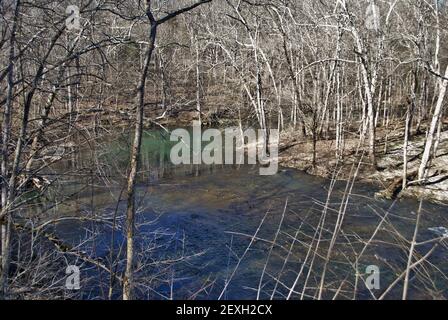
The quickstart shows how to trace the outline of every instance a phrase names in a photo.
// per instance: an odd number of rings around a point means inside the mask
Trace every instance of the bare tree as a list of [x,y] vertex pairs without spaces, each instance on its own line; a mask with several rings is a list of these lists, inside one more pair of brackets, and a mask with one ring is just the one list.
[[156,20],[153,13],[151,5],[151,0],[147,0],[146,3],[145,13],[150,25],[149,39],[149,43],[146,49],[145,58],[137,90],[137,117],[135,123],[135,129],[131,155],[130,170],[128,178],[127,197],[127,230],[126,234],[127,240],[127,254],[125,280],[123,286],[123,299],[128,300],[132,299],[134,259],[134,236],[135,230],[136,194],[136,181],[139,164],[143,130],[146,82],[152,55],[154,51],[157,33],[157,28],[161,25],[175,18],[179,15],[192,10],[203,4],[211,2],[211,0],[204,0],[197,2],[192,5],[182,8]]

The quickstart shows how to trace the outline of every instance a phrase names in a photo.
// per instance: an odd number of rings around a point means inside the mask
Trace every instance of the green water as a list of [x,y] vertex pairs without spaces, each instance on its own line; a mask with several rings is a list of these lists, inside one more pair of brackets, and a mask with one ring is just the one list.
[[[163,132],[147,132],[143,142],[141,171],[139,175],[137,249],[143,261],[152,261],[151,267],[140,269],[136,277],[144,282],[156,273],[158,280],[151,281],[152,289],[148,292],[143,285],[137,289],[141,299],[161,299],[169,297],[176,299],[256,299],[284,299],[289,295],[293,299],[316,297],[325,263],[325,259],[347,183],[338,181],[328,197],[331,182],[325,179],[310,176],[296,170],[282,169],[275,176],[260,176],[257,166],[172,166],[169,161],[169,151],[173,144]],[[332,299],[338,291],[337,299],[370,299],[372,294],[378,297],[404,269],[407,263],[408,245],[404,239],[411,240],[414,230],[418,201],[402,200],[395,202],[374,200],[375,187],[356,183],[347,205],[346,214],[327,267],[323,298]],[[117,202],[125,183],[129,144],[129,137],[117,137],[97,150],[98,158],[104,166],[102,172],[108,179],[95,179],[94,185],[79,194],[75,201],[65,207],[65,214],[92,214],[111,217],[117,208],[120,215],[125,211],[125,201]],[[411,273],[410,298],[448,297],[447,241],[445,239],[422,266]],[[428,228],[442,226],[448,227],[448,207],[424,203],[418,241],[422,242],[436,237]],[[363,274],[367,265],[377,265],[381,271],[381,288],[370,293],[361,280],[355,296],[356,257],[375,232],[378,224],[387,215],[386,221],[358,261],[358,271]],[[60,223],[55,230],[58,234],[75,244],[83,240],[86,224]],[[110,251],[111,229],[102,224],[95,239],[97,256],[106,258]],[[74,190],[87,182],[74,178],[63,190]],[[433,242],[417,247],[418,256],[422,256],[432,249]],[[121,231],[115,235],[114,248],[120,248],[125,240]],[[402,282],[386,297],[401,298]],[[316,232],[324,212],[326,216],[322,232]],[[161,260],[171,262],[160,266],[153,262]],[[310,254],[310,243],[316,255]],[[323,210],[328,198],[328,209]]]

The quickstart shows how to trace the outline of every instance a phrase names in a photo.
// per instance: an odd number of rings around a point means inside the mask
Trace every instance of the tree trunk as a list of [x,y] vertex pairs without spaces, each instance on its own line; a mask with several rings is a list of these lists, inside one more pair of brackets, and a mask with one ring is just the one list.
[[[8,148],[11,132],[11,116],[13,104],[14,78],[14,69],[15,49],[16,33],[20,7],[20,0],[17,0],[15,8],[14,19],[9,44],[10,48],[9,55],[9,62],[7,78],[7,95],[5,108],[3,117],[2,130],[2,150],[1,173],[2,180],[1,183],[1,210],[2,214],[8,210],[8,202],[7,200],[9,191],[7,179],[8,179],[8,163],[9,153]],[[1,230],[0,237],[1,242],[0,277],[0,300],[6,299],[7,278],[9,270],[9,251],[10,229],[10,220],[7,214],[5,214],[4,218],[0,220],[0,226]]]
[[137,90],[137,110],[134,137],[131,154],[130,165],[127,188],[126,235],[127,239],[126,250],[127,255],[125,275],[123,283],[123,300],[133,300],[134,272],[134,245],[135,223],[136,203],[135,199],[137,174],[139,166],[142,140],[143,133],[145,97],[145,92],[148,72],[153,52],[154,52],[158,26],[176,17],[181,14],[189,11],[201,5],[213,1],[211,0],[201,0],[187,7],[178,10],[165,16],[159,20],[155,20],[151,7],[151,0],[146,0],[146,15],[150,23],[149,45],[146,51],[144,65],[141,74]]
[[133,296],[133,290],[134,252],[134,243],[136,202],[135,199],[137,174],[140,160],[141,147],[143,131],[144,113],[144,105],[146,82],[152,55],[154,50],[157,31],[157,24],[154,19],[149,18],[151,22],[150,41],[146,53],[143,70],[142,70],[138,86],[137,109],[135,129],[131,155],[130,170],[128,177],[127,192],[127,213],[126,211],[127,223],[126,233],[127,239],[127,255],[125,276],[123,286],[123,300],[132,300]]
[[[440,88],[437,103],[435,107],[434,112],[430,126],[427,136],[425,147],[420,167],[419,169],[418,180],[422,182],[426,179],[427,176],[428,164],[430,160],[435,140],[436,132],[438,128],[443,112],[445,94],[446,94],[448,82],[447,80],[443,79]],[[448,78],[448,65],[445,72],[445,78]]]

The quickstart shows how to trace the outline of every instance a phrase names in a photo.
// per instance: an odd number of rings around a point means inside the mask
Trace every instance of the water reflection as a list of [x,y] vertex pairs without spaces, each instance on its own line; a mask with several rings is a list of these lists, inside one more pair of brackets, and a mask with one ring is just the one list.
[[[140,277],[154,277],[152,294],[140,288],[144,299],[176,298],[223,299],[283,299],[290,295],[294,299],[315,297],[325,263],[325,258],[346,186],[345,182],[336,183],[329,199],[323,228],[320,232],[319,248],[313,260],[309,259],[310,249],[316,249],[316,229],[321,223],[330,185],[328,180],[310,176],[296,170],[286,169],[274,176],[262,177],[255,166],[170,166],[169,157],[170,143],[162,132],[150,132],[144,139],[138,196],[140,220],[138,250],[144,253],[144,260],[151,266],[140,271]],[[412,199],[395,202],[374,200],[375,189],[370,185],[356,184],[347,207],[347,212],[328,267],[324,297],[331,298],[337,293],[339,298],[371,298],[371,294],[361,283],[354,294],[356,275],[353,260],[376,231],[376,237],[359,262],[359,271],[369,265],[378,265],[381,269],[381,280],[384,285],[391,282],[406,265],[407,257],[405,238],[412,239],[418,203]],[[104,166],[101,173],[109,179],[79,179],[64,186],[65,193],[89,182],[90,188],[80,193],[75,201],[64,211],[80,214],[94,214],[111,217],[116,212],[123,213],[126,205],[123,200],[116,205],[123,188],[128,154],[128,139],[123,137],[108,144],[99,157]],[[439,291],[433,295],[447,296],[448,281],[443,274],[448,272],[446,245],[441,245],[432,255],[430,261],[437,269],[425,264],[425,275],[417,274],[413,275],[416,284],[410,288],[410,298],[431,298],[419,284],[430,279]],[[419,242],[435,237],[427,228],[447,225],[448,207],[425,203]],[[102,257],[110,255],[111,231],[108,225],[96,225],[95,255]],[[55,230],[63,238],[76,244],[84,237],[86,224],[60,223]],[[114,235],[113,244],[117,253],[125,240],[121,231]],[[418,248],[420,256],[431,250],[432,243]],[[375,228],[388,212],[387,222],[380,231]],[[399,298],[401,288],[397,286],[390,296]]]

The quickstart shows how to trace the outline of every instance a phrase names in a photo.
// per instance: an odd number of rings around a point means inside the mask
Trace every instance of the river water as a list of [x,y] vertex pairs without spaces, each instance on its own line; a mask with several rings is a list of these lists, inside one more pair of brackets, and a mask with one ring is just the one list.
[[[260,176],[257,166],[170,166],[168,159],[170,143],[165,135],[158,132],[150,132],[145,135],[138,191],[137,264],[137,292],[140,299],[286,299],[315,299],[325,269],[323,292],[324,299],[369,299],[380,296],[407,266],[409,243],[412,238],[419,204],[416,200],[380,201],[374,199],[376,187],[356,182],[347,202],[344,201],[348,182],[339,181],[333,186],[329,180],[308,175],[298,170],[282,169],[275,176]],[[108,218],[107,223],[77,222],[61,222],[53,230],[60,237],[111,265],[110,256],[119,261],[117,271],[123,270],[124,221],[123,216],[127,201],[118,200],[125,184],[124,178],[129,139],[125,137],[108,142],[93,154],[82,154],[75,165],[82,166],[83,161],[101,163],[101,170],[94,179],[71,177],[60,183],[66,195],[81,189],[75,200],[59,208],[66,215],[82,215]],[[411,272],[410,298],[448,298],[448,285],[447,240],[439,244],[427,261]],[[418,243],[438,237],[430,228],[448,226],[448,207],[423,202],[422,219],[418,235]],[[83,287],[83,298],[101,297],[108,285],[107,273],[85,265],[85,274],[95,279],[87,287]],[[356,284],[356,270],[363,275],[368,266],[377,266],[379,271],[379,289],[368,290],[362,279]],[[326,257],[339,214],[346,204],[345,214],[328,263]],[[431,250],[435,243],[431,242],[417,246],[417,256],[421,257]],[[402,285],[401,280],[385,298],[401,298]],[[111,219],[117,213],[117,231],[112,232]],[[360,258],[356,259],[370,238],[371,242]],[[119,297],[119,284],[115,284],[116,292],[115,297]],[[378,224],[385,218],[381,228],[377,229]]]

